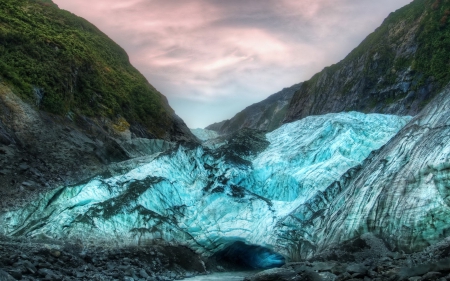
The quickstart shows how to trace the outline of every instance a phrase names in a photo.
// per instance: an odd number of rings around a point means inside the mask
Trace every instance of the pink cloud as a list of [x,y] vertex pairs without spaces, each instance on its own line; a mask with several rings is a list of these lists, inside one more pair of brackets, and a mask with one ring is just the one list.
[[[410,0],[268,0],[115,0],[54,0],[59,6],[87,19],[107,34],[127,51],[131,61],[157,89],[166,95],[178,114],[191,126],[203,126],[229,117],[251,103],[259,101],[283,88],[305,80],[324,67],[341,59],[366,36],[377,27],[390,12],[407,4]],[[192,112],[193,104],[198,109]]]

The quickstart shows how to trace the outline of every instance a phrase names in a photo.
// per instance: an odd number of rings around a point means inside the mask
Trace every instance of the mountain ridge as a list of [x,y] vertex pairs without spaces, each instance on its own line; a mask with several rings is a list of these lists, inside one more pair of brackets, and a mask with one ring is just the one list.
[[5,0],[0,3],[0,77],[23,100],[46,112],[62,116],[70,115],[74,118],[81,117],[110,119],[121,130],[129,129],[140,137],[174,140],[183,139],[195,140],[183,122],[169,105],[167,99],[159,92],[130,64],[128,55],[124,50],[96,27],[87,21],[67,11],[59,9],[52,1],[30,0],[21,1],[15,0]]
[[285,117],[285,114],[290,101],[295,92],[296,91],[301,88],[302,83],[299,83],[271,95],[262,101],[251,105],[238,113],[230,119],[215,123],[208,126],[204,129],[215,131],[222,135],[233,133],[240,129],[247,128],[261,130],[272,131],[280,126]]
[[449,1],[431,0],[417,0],[390,14],[379,27],[341,61],[326,68],[304,83],[302,88],[293,95],[284,123],[291,122],[312,115],[355,110],[368,113],[372,112],[403,115],[416,115],[450,80],[450,71],[448,71],[448,61],[450,53],[446,47],[450,42],[450,30],[448,20],[450,13],[450,5]]
[[[431,0],[416,0],[392,13],[391,13],[375,31],[370,34],[340,62],[326,67],[311,78],[296,85],[302,85],[295,92],[290,100],[283,121],[269,130],[279,127],[282,124],[292,122],[311,115],[318,115],[336,112],[357,111],[368,113],[381,113],[403,115],[416,115],[450,80],[450,73],[448,66],[450,55],[447,47],[450,43],[450,30],[449,26],[450,6],[449,1]],[[252,120],[257,114],[248,114],[250,108],[267,102],[269,98],[253,105],[236,114],[233,118],[209,125],[206,129],[214,130],[222,134],[229,134],[241,128],[246,127],[257,129],[264,129]]]

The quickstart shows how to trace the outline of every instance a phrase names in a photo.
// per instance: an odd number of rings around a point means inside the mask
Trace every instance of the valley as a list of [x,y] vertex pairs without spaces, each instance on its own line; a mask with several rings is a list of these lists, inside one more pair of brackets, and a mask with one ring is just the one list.
[[389,15],[383,23],[343,60],[314,75],[311,79],[286,88],[243,110],[229,119],[209,125],[204,129],[190,129],[170,106],[165,96],[158,91],[130,63],[125,51],[89,22],[57,7],[52,1],[32,0],[0,2],[0,263],[0,280],[145,280],[160,281],[176,280],[317,281],[450,280],[450,71],[449,30],[450,0],[416,0]]

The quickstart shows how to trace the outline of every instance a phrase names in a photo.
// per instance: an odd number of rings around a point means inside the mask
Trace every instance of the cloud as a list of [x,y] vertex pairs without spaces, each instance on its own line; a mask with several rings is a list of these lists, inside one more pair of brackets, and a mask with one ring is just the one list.
[[252,103],[259,101],[283,88],[308,79],[324,67],[340,60],[366,36],[375,29],[390,12],[407,4],[410,0],[245,0],[98,0],[54,0],[59,6],[91,21],[126,50],[133,65],[137,67],[155,87],[168,97],[169,101],[179,115],[192,127],[203,127],[213,122],[228,118]]

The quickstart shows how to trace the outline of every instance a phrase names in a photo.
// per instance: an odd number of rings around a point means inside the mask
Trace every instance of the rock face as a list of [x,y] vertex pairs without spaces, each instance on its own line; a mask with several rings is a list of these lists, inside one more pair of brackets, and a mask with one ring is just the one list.
[[450,55],[450,51],[442,45],[450,39],[450,33],[448,29],[447,14],[450,7],[450,3],[444,1],[417,0],[391,14],[375,32],[370,35],[342,61],[325,69],[312,77],[309,81],[304,82],[301,88],[295,94],[292,99],[284,122],[291,122],[312,115],[316,115],[353,110],[364,112],[373,112],[403,115],[416,115],[450,80],[450,73],[445,65]]
[[248,128],[269,131],[271,131],[281,126],[286,114],[289,103],[295,91],[299,90],[303,84],[299,83],[270,96],[266,99],[258,103],[256,103],[244,109],[229,120],[225,120],[221,122],[209,125],[206,129],[215,131],[222,135],[231,134],[243,128]]
[[[277,246],[285,233],[278,232],[285,224],[286,217],[317,196],[322,196],[328,186],[348,170],[360,164],[374,150],[378,149],[396,134],[411,118],[352,112],[311,117],[286,125],[268,134],[249,129],[236,133],[223,146],[211,150],[195,144],[184,144],[161,154],[135,160],[129,160],[127,164],[116,164],[116,168],[109,176],[97,177],[84,183],[62,187],[46,194],[23,209],[2,214],[0,224],[1,231],[7,235],[37,237],[43,236],[90,239],[94,241],[105,240],[142,244],[157,239],[186,244],[201,253],[211,255],[239,241],[275,249],[288,258],[290,249],[284,249]],[[264,255],[268,252],[257,250]]]
[[0,82],[0,195],[3,199],[0,203],[0,210],[17,208],[34,199],[41,193],[60,185],[72,184],[106,171],[108,164],[146,155],[150,155],[171,148],[174,144],[168,141],[140,138],[125,128],[118,129],[115,123],[105,118],[63,117],[43,112],[24,102],[5,85]]
[[20,207],[22,203],[32,200],[33,195],[62,184],[71,184],[103,172],[107,164],[157,152],[171,147],[171,142],[182,141],[197,141],[182,120],[176,115],[165,97],[149,84],[145,77],[132,66],[125,51],[89,22],[57,7],[52,1],[33,0],[5,0],[0,3],[0,90],[0,197],[0,210],[12,207]]
[[205,274],[205,266],[201,258],[191,250],[182,246],[176,246],[159,243],[137,247],[115,247],[109,244],[97,245],[88,244],[81,240],[73,241],[65,241],[47,240],[34,241],[15,239],[5,239],[0,236],[0,280],[4,281],[27,280],[65,280],[69,281],[82,280],[145,280],[149,281],[164,280],[179,280],[199,274]]
[[296,258],[305,258],[321,252],[332,245],[337,244],[366,232],[373,232],[384,240],[391,248],[407,252],[417,251],[436,243],[449,235],[450,215],[449,196],[450,138],[450,89],[448,87],[439,95],[386,145],[367,159],[363,165],[349,170],[342,178],[325,188],[322,193],[312,197],[295,211],[289,214],[280,225],[279,236],[286,236],[282,247],[300,255]]

